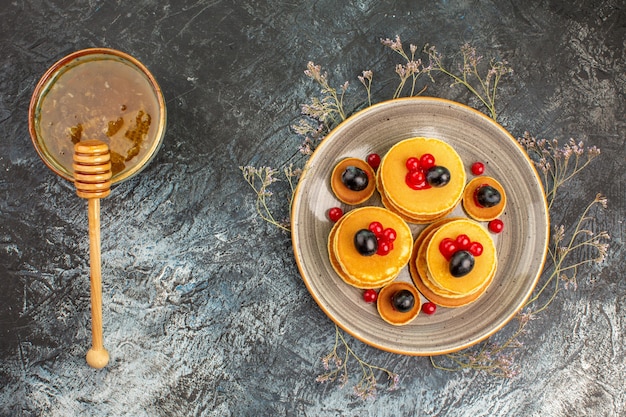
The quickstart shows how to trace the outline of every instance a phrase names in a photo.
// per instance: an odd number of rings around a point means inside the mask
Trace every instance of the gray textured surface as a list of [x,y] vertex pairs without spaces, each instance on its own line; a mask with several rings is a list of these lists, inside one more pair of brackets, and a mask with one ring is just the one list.
[[[409,415],[497,416],[626,416],[624,335],[626,283],[624,276],[626,61],[626,6],[624,1],[357,1],[195,1],[75,2],[55,1],[1,1],[0,17],[0,307],[0,416],[149,415],[239,416],[244,415],[390,416]],[[375,102],[390,97],[395,86],[393,67],[399,58],[381,46],[379,39],[397,35],[417,45],[432,44],[451,55],[467,40],[486,56],[508,59],[516,74],[501,85],[501,122],[517,137],[527,130],[538,137],[578,138],[601,148],[603,155],[563,193],[552,216],[554,224],[571,224],[598,191],[609,197],[609,209],[598,213],[595,226],[611,233],[611,249],[604,266],[581,272],[577,291],[565,290],[530,327],[518,360],[523,372],[514,379],[499,379],[472,372],[448,373],[433,369],[428,359],[383,353],[349,338],[352,347],[366,360],[400,373],[400,390],[380,393],[375,401],[354,400],[349,389],[315,382],[322,369],[319,358],[333,348],[334,327],[308,295],[292,259],[289,236],[260,221],[254,212],[254,199],[237,166],[241,164],[280,166],[294,160],[300,139],[288,128],[299,117],[299,105],[318,89],[302,76],[308,59],[323,65],[338,85],[349,79],[356,93],[360,71],[371,68],[375,74]],[[83,362],[90,335],[86,205],[74,195],[73,186],[46,169],[31,146],[27,125],[27,107],[36,81],[54,61],[75,50],[94,46],[112,47],[133,54],[153,72],[164,90],[168,107],[168,130],[162,150],[145,172],[118,186],[102,204],[102,218],[105,344],[112,355],[108,368],[96,372]],[[461,88],[450,89],[444,80],[429,86],[428,94],[477,105]],[[351,366],[354,381],[359,369]],[[364,104],[354,100],[349,109]]]

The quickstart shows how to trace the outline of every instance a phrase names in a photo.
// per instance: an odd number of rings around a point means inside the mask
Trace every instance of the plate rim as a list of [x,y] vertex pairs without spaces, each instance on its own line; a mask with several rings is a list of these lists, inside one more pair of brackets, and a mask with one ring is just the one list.
[[[344,331],[359,341],[383,351],[412,356],[432,356],[453,353],[473,346],[489,338],[506,326],[523,307],[534,291],[543,273],[548,255],[548,246],[550,238],[550,215],[544,185],[533,162],[521,145],[502,125],[483,113],[465,104],[444,98],[424,96],[395,98],[383,101],[364,108],[357,111],[342,121],[327,134],[309,157],[306,162],[297,185],[294,191],[290,216],[292,249],[299,273],[310,295],[326,316]],[[478,338],[447,349],[424,351],[416,352],[393,348],[373,341],[353,330],[346,324],[340,321],[329,312],[312,288],[312,284],[304,272],[304,267],[301,262],[296,240],[296,210],[308,172],[315,160],[315,156],[347,125],[382,107],[392,106],[402,102],[425,103],[429,102],[446,105],[468,112],[490,124],[502,133],[519,148],[527,163],[533,172],[536,184],[541,189],[542,201],[542,212],[545,223],[545,239],[543,243],[543,254],[540,265],[527,292],[510,314],[494,327]]]

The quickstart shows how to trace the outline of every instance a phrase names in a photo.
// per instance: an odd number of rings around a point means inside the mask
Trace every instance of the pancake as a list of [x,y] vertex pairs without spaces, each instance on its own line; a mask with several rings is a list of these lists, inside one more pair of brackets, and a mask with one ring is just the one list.
[[[504,211],[506,204],[506,194],[504,189],[500,183],[492,177],[484,176],[473,178],[466,186],[463,195],[463,208],[470,217],[478,221],[490,221],[499,217]],[[500,193],[501,199],[500,203],[492,207],[483,207],[478,204],[475,198],[475,193],[478,188],[484,185],[489,185],[496,189]]]
[[[329,236],[329,251],[331,263],[335,263],[334,267],[345,282],[358,288],[377,288],[394,279],[408,262],[412,251],[412,233],[407,223],[398,216],[390,211],[380,207],[367,206],[352,210],[344,215],[335,225]],[[367,229],[373,221],[381,222],[384,228],[393,228],[396,232],[396,238],[393,244],[393,249],[386,255],[375,254],[370,256],[363,255],[357,251],[354,241],[356,233],[362,229]]]
[[[496,248],[488,232],[477,222],[467,219],[460,219],[442,225],[434,232],[426,249],[426,260],[428,268],[428,279],[439,288],[458,295],[469,295],[479,290],[494,272],[496,267]],[[449,271],[449,261],[440,253],[439,246],[442,240],[446,238],[456,239],[459,234],[466,234],[472,242],[480,242],[484,248],[481,256],[475,256],[475,264],[469,273],[461,277],[454,277]]]
[[[412,218],[424,222],[428,220],[432,221],[443,216],[450,211],[460,202],[465,184],[466,178],[463,162],[455,150],[448,144],[438,139],[417,137],[398,142],[385,154],[378,169],[378,184],[379,192],[384,195],[392,207]],[[435,165],[446,167],[450,172],[450,180],[445,186],[415,190],[406,183],[407,168],[406,163],[409,158],[419,158],[425,154],[432,154],[435,159]]]
[[[368,200],[373,194],[376,188],[375,181],[376,176],[374,171],[368,163],[358,158],[345,158],[338,163],[332,171],[330,183],[332,191],[339,200],[350,205],[354,205],[362,203]],[[358,168],[364,171],[368,177],[368,182],[366,188],[359,191],[352,190],[345,185],[342,180],[342,176],[346,169],[350,166]]]
[[[414,286],[407,282],[397,281],[399,282],[393,282],[381,289],[378,295],[377,304],[378,311],[382,319],[391,324],[396,326],[408,324],[410,322],[419,314],[421,307],[421,301],[420,296],[417,290]],[[407,290],[411,292],[415,299],[415,303],[411,310],[404,312],[400,312],[394,308],[392,301],[394,294],[402,290]]]

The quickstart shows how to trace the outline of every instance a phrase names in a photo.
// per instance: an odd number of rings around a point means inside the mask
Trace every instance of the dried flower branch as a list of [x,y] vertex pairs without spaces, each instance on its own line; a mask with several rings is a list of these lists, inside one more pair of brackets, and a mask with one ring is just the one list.
[[566,182],[572,178],[588,165],[600,154],[600,150],[594,146],[586,148],[581,141],[577,142],[571,138],[564,146],[560,147],[557,138],[551,141],[544,139],[538,139],[526,132],[518,140],[525,149],[542,175],[549,208],[551,208],[559,188]]
[[400,37],[397,34],[394,40],[388,38],[384,39],[381,39],[381,43],[400,55],[406,62],[406,64],[396,64],[395,71],[400,78],[400,82],[394,93],[393,98],[399,98],[401,95],[407,81],[411,78],[411,86],[409,96],[419,95],[423,92],[425,88],[419,92],[415,93],[416,84],[420,76],[429,73],[431,69],[430,64],[428,67],[424,66],[421,59],[415,57],[417,49],[416,45],[410,44],[409,48],[410,52],[410,57],[404,50]]
[[368,106],[371,106],[372,102],[371,101],[371,87],[373,79],[373,72],[370,70],[364,70],[361,75],[357,77],[359,81],[363,84],[366,89],[367,93],[368,101]]
[[356,360],[361,370],[360,378],[354,387],[354,394],[363,400],[375,398],[378,390],[378,382],[376,376],[376,372],[386,374],[389,382],[387,390],[392,391],[398,389],[399,379],[399,375],[384,368],[372,365],[364,361],[351,349],[337,326],[335,326],[335,342],[333,348],[330,353],[322,357],[322,363],[326,372],[318,376],[316,380],[321,383],[339,381],[339,388],[343,388],[347,383],[349,379],[348,368],[348,363],[351,358]]
[[317,118],[327,123],[331,121],[327,118],[331,118],[333,122],[337,122],[336,115],[343,121],[346,117],[343,105],[343,99],[349,85],[347,81],[340,87],[340,93],[334,88],[330,86],[327,77],[327,73],[321,71],[321,66],[316,65],[312,62],[308,62],[307,68],[304,72],[306,76],[315,81],[322,87],[321,91],[323,96],[322,100],[313,99],[313,107],[307,106],[303,106],[303,113],[312,117]]
[[[265,166],[258,168],[250,166],[240,166],[243,176],[246,181],[256,193],[255,207],[257,212],[262,219],[282,230],[289,232],[290,228],[288,221],[280,221],[276,220],[268,204],[267,199],[273,196],[273,192],[269,189],[272,184],[280,180],[276,177],[278,170]],[[291,209],[295,188],[298,179],[302,171],[295,168],[291,164],[282,170],[288,182],[290,187],[288,202],[289,212]]]
[[[556,227],[552,237],[552,245],[548,253],[550,264],[548,269],[544,269],[545,281],[526,304],[527,307],[539,302],[541,296],[547,289],[552,288],[548,298],[542,305],[534,310],[535,314],[545,310],[554,299],[559,290],[559,280],[565,281],[567,286],[571,285],[575,290],[577,286],[577,273],[581,267],[592,264],[603,264],[610,244],[606,242],[611,238],[606,231],[595,232],[588,228],[586,224],[594,222],[594,217],[589,214],[593,207],[599,205],[606,209],[607,205],[607,199],[598,193],[594,200],[585,208],[568,239],[563,225]],[[587,256],[579,260],[567,261],[571,259],[574,253],[582,253],[587,254],[595,254],[595,256]]]
[[513,69],[508,64],[506,60],[497,61],[492,59],[489,64],[485,75],[480,75],[484,70],[481,64],[483,57],[478,55],[475,48],[466,43],[461,48],[461,52],[463,64],[459,66],[459,73],[457,74],[446,68],[443,62],[443,57],[437,50],[435,46],[426,45],[423,50],[428,55],[430,62],[428,67],[430,72],[434,71],[438,71],[452,78],[453,82],[450,86],[461,85],[467,88],[472,94],[478,98],[489,111],[491,118],[497,121],[496,101],[499,82],[503,76],[513,74]]
[[[301,105],[301,111],[305,118],[301,119],[298,123],[292,126],[293,130],[304,138],[299,149],[300,153],[306,156],[310,156],[321,141],[330,130],[340,122],[346,118],[346,114],[343,101],[349,84],[347,81],[340,87],[340,92],[330,86],[328,79],[327,73],[322,71],[321,66],[317,65],[312,62],[308,62],[307,68],[304,72],[307,77],[315,81],[321,88],[321,97],[312,97],[309,103]],[[367,73],[363,71],[363,76],[358,78],[368,89],[371,84],[372,76],[371,72]]]

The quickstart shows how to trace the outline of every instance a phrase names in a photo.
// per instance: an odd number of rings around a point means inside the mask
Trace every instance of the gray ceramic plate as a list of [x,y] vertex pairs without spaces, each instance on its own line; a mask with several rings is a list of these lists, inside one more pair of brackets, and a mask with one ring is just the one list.
[[[525,152],[507,131],[485,115],[464,105],[441,99],[424,97],[393,100],[372,106],[354,115],[335,128],[318,147],[307,163],[294,197],[291,222],[294,253],[301,274],[310,293],[323,311],[339,326],[357,339],[383,350],[410,355],[434,355],[448,353],[468,347],[490,336],[507,323],[523,305],[533,290],[541,274],[546,254],[549,232],[548,212],[540,180]],[[346,211],[354,207],[341,204],[332,193],[329,182],[330,174],[335,164],[345,156],[364,158],[373,152],[383,155],[397,141],[416,136],[434,137],[446,141],[456,149],[465,163],[468,179],[473,178],[469,168],[474,161],[483,161],[487,167],[485,173],[499,180],[507,192],[507,209],[501,217],[505,225],[504,231],[495,237],[499,262],[498,271],[491,286],[474,304],[456,309],[439,308],[434,315],[429,316],[422,313],[410,324],[403,326],[391,326],[380,318],[374,305],[362,301],[362,291],[345,284],[333,270],[328,257],[327,240],[332,224],[327,217],[328,208],[339,206]],[[381,205],[376,192],[369,201],[360,205]],[[411,281],[406,267],[397,279]],[[462,208],[458,207],[450,216],[465,215]],[[412,230],[416,236],[424,226],[412,226]]]

